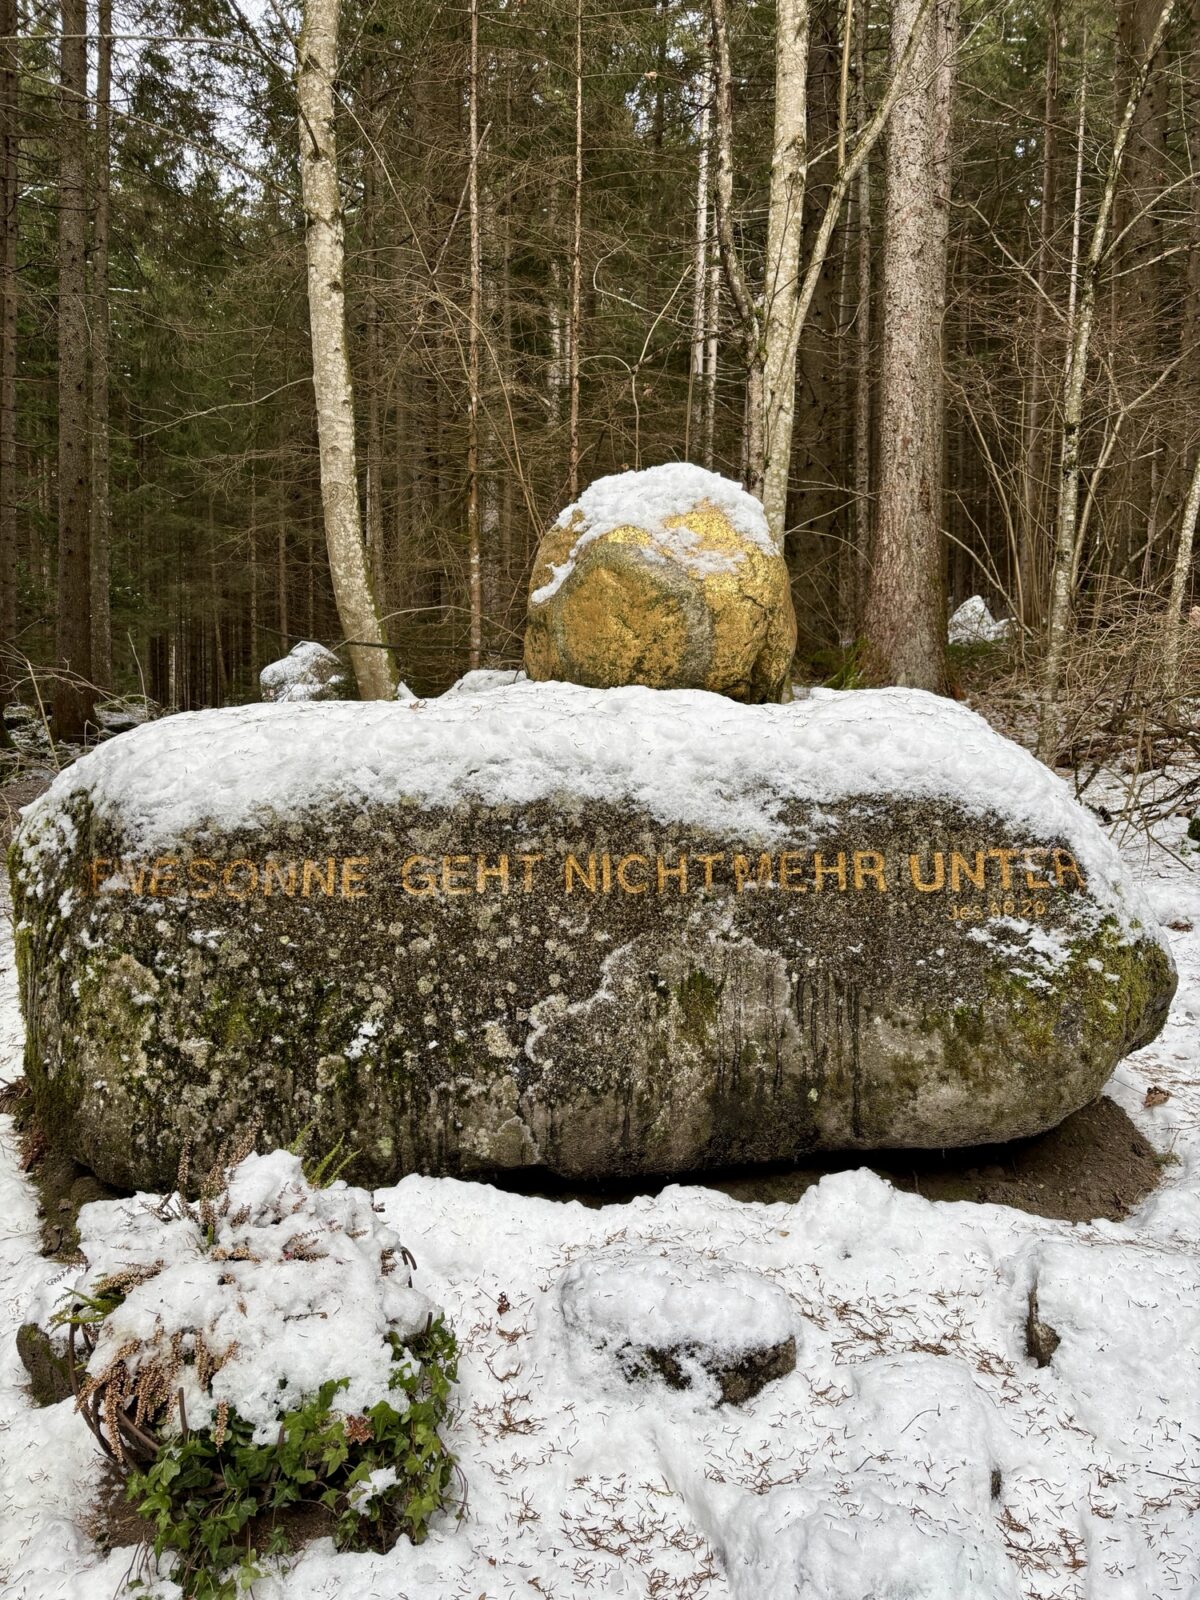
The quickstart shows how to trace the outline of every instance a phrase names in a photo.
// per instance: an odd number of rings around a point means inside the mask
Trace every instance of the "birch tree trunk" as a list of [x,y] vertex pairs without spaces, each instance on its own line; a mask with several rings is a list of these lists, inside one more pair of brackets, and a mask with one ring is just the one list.
[[88,360],[89,337],[86,295],[86,183],[87,117],[86,0],[63,0],[61,15],[61,115],[59,181],[58,432],[58,571],[56,621],[56,676],[53,697],[53,722],[57,738],[81,739],[92,711],[90,627]]
[[716,229],[723,271],[730,293],[744,355],[746,378],[743,436],[743,480],[750,493],[761,495],[763,462],[762,431],[763,362],[759,314],[738,252],[733,226],[733,115],[732,82],[725,0],[711,0],[712,60],[714,76],[715,165],[714,202]]
[[392,656],[385,645],[369,575],[358,496],[353,392],[345,322],[345,243],[337,174],[333,88],[336,71],[339,0],[306,0],[298,50],[297,74],[301,189],[306,221],[307,276],[322,497],[327,548],[337,611],[362,699],[392,698],[397,682]]
[[91,260],[91,490],[90,513],[91,675],[100,690],[112,689],[112,641],[110,587],[111,512],[110,498],[109,381],[110,358],[109,249],[111,121],[112,0],[99,0],[93,165],[95,194]]
[[701,93],[703,97],[699,119],[694,241],[693,246],[693,286],[692,331],[689,376],[689,401],[684,457],[691,459],[693,440],[699,442],[703,431],[708,323],[709,153],[711,131],[712,75],[706,67],[701,76]]
[[796,362],[801,326],[798,297],[805,181],[807,174],[807,76],[809,41],[809,0],[777,0],[775,110],[761,325],[763,380],[761,439],[761,464],[752,463],[754,477],[761,476],[762,498],[768,524],[781,549],[786,531],[787,499],[795,405]]
[[1016,582],[1020,619],[1027,625],[1036,625],[1042,614],[1044,564],[1040,531],[1044,504],[1046,455],[1043,372],[1050,247],[1055,224],[1056,166],[1056,137],[1058,118],[1058,59],[1060,19],[1060,0],[1052,0],[1047,19],[1047,58],[1041,134],[1041,190],[1037,224],[1037,244],[1034,275],[1035,292],[1028,386],[1025,403],[1021,512]]
[[[855,193],[857,270],[856,348],[854,411],[854,527],[855,545],[853,622],[856,635],[861,622],[870,553],[872,433],[872,316],[871,201],[870,164],[864,160],[858,176]],[[869,18],[869,0],[864,0],[864,12],[855,45],[855,118],[860,126],[866,121],[866,63],[865,40]]]
[[575,0],[575,125],[571,285],[571,299],[568,332],[569,396],[569,497],[573,502],[579,492],[579,472],[580,454],[579,427],[582,282],[583,118],[582,0]]
[[1189,625],[1182,615],[1193,558],[1197,521],[1200,514],[1200,453],[1196,460],[1184,508],[1172,577],[1167,615],[1164,674],[1169,696],[1173,699],[1179,694],[1179,668],[1183,629]]
[[467,86],[469,161],[468,190],[469,238],[468,389],[467,500],[469,608],[469,668],[474,670],[480,667],[482,648],[482,570],[480,532],[480,325],[482,313],[482,273],[479,181],[478,74],[478,0],[470,0]]
[[0,747],[10,744],[2,713],[9,696],[17,627],[16,382],[18,196],[18,14],[16,0],[0,0]]
[[945,687],[945,614],[941,554],[941,427],[938,409],[941,387],[941,327],[946,267],[946,227],[938,214],[940,141],[937,118],[948,115],[950,94],[938,54],[949,42],[952,17],[944,0],[924,19],[915,0],[895,0],[892,10],[892,61],[898,63],[904,41],[916,32],[917,46],[910,75],[891,112],[885,164],[885,230],[883,264],[883,318],[879,410],[879,466],[872,564],[864,621],[864,669],[869,680],[942,692]]
[[1060,730],[1059,699],[1065,649],[1072,619],[1080,479],[1080,439],[1083,417],[1084,388],[1100,271],[1118,182],[1134,115],[1173,13],[1176,0],[1164,0],[1146,55],[1137,67],[1111,152],[1101,199],[1079,285],[1076,311],[1072,282],[1071,329],[1064,388],[1059,493],[1046,646],[1041,682],[1037,752],[1041,760],[1052,763],[1057,751]]

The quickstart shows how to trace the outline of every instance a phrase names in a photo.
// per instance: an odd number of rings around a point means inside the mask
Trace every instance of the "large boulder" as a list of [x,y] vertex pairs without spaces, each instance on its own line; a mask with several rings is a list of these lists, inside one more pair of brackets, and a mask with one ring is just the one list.
[[354,1148],[356,1182],[388,1181],[407,1171],[468,1173],[537,1166],[580,1179],[792,1159],[814,1149],[964,1145],[1038,1133],[1097,1096],[1119,1058],[1157,1033],[1176,983],[1170,955],[1108,837],[1055,776],[965,708],[915,691],[819,692],[799,703],[746,708],[710,694],[529,684],[423,702],[240,707],[171,717],[113,739],[76,762],[26,813],[11,856],[30,1079],[48,1132],[109,1183],[169,1186],[185,1140],[205,1150],[255,1122],[279,1145],[311,1125],[311,1148]]
[[561,680],[599,688],[636,684],[662,689],[702,688],[754,703],[784,698],[797,634],[787,569],[759,502],[730,480],[686,463],[600,478],[560,515],[539,544],[532,576],[525,642],[525,668],[531,681]]

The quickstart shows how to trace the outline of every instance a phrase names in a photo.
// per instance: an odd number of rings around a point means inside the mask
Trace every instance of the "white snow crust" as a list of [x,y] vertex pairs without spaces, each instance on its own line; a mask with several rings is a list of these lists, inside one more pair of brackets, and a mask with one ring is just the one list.
[[[456,1414],[446,1434],[469,1481],[466,1519],[439,1518],[420,1548],[402,1541],[387,1555],[338,1555],[327,1538],[255,1582],[252,1600],[813,1600],[1196,1600],[1200,1590],[1200,1374],[1200,857],[1174,819],[1163,837],[1170,851],[1130,838],[1128,859],[1168,929],[1181,980],[1164,1034],[1120,1066],[1108,1090],[1164,1159],[1160,1185],[1125,1221],[1067,1224],[993,1205],[936,1203],[897,1191],[862,1168],[831,1175],[791,1203],[742,1203],[709,1189],[676,1185],[623,1204],[588,1206],[509,1194],[484,1185],[412,1176],[375,1195],[381,1217],[417,1254],[417,1287],[443,1307],[462,1344]],[[20,1168],[12,1119],[0,1120],[0,1592],[17,1600],[125,1600],[134,1552],[99,1552],[86,1533],[106,1469],[70,1401],[40,1411],[30,1404],[12,1335],[31,1305],[54,1303],[74,1272],[39,1256],[36,1192]],[[593,1282],[625,1263],[637,1274],[648,1257],[686,1281],[700,1262],[728,1265],[765,1279],[787,1300],[801,1351],[796,1370],[740,1407],[714,1407],[698,1386],[679,1393],[654,1380],[631,1386],[612,1363],[586,1358],[563,1316],[563,1276],[590,1262]],[[11,945],[0,938],[0,1080],[21,1072],[21,1037]],[[1040,1313],[1062,1338],[1049,1366],[1038,1368],[1025,1350],[1027,1296],[1036,1278]],[[94,1239],[128,1203],[85,1213]],[[173,1600],[178,1589],[160,1576],[147,1595]],[[732,1306],[730,1337],[744,1335],[745,1321]]]
[[1064,838],[1078,860],[1098,904],[1126,927],[1156,924],[1126,875],[1112,842],[1059,777],[965,706],[915,690],[821,691],[788,705],[744,706],[704,691],[660,691],[638,686],[598,691],[568,684],[521,682],[480,694],[463,693],[429,701],[238,707],[181,714],[143,726],[102,745],[68,768],[25,813],[24,848],[30,867],[70,842],[63,806],[75,793],[87,793],[98,815],[118,827],[131,852],[165,848],[196,831],[252,828],[346,804],[357,809],[404,803],[446,807],[468,798],[518,805],[563,794],[640,810],[664,823],[689,824],[764,843],[787,836],[780,814],[786,801],[941,799],[974,814],[996,813],[1029,838]]
[[564,1321],[583,1341],[618,1354],[627,1345],[639,1350],[671,1351],[691,1347],[732,1362],[750,1352],[781,1344],[796,1334],[796,1321],[789,1297],[761,1273],[678,1250],[669,1253],[575,1262],[564,1275],[559,1288]]
[[688,515],[704,501],[722,513],[737,532],[768,555],[780,555],[780,548],[769,528],[761,502],[744,490],[738,482],[689,463],[670,463],[646,469],[610,475],[598,479],[561,513],[554,525],[565,528],[577,517],[578,535],[565,562],[551,568],[553,577],[531,594],[531,605],[541,605],[553,597],[572,573],[582,550],[605,534],[629,525],[649,533],[662,559],[677,561],[699,575],[730,569],[737,559],[717,553],[696,550],[701,536],[684,524],[666,528],[667,520]]
[[406,1269],[392,1270],[400,1238],[373,1212],[371,1195],[342,1183],[315,1190],[305,1181],[299,1156],[278,1151],[246,1158],[229,1178],[229,1206],[209,1242],[196,1216],[173,1201],[166,1216],[154,1196],[85,1206],[79,1218],[80,1247],[88,1268],[67,1293],[90,1294],[99,1280],[123,1268],[164,1263],[156,1275],[134,1288],[102,1325],[88,1372],[102,1374],[125,1345],[140,1347],[125,1360],[131,1372],[169,1349],[173,1335],[201,1332],[211,1354],[223,1362],[206,1393],[189,1364],[179,1372],[190,1427],[207,1426],[217,1402],[225,1401],[255,1428],[256,1443],[274,1440],[281,1414],[297,1406],[330,1379],[349,1378],[348,1386],[334,1397],[333,1408],[354,1415],[387,1398],[394,1357],[387,1334],[408,1338],[425,1326],[432,1309],[427,1298],[408,1286]]

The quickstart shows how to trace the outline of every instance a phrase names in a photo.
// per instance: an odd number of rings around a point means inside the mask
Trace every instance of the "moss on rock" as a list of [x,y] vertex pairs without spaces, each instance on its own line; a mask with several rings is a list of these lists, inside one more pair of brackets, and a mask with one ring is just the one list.
[[[148,860],[78,793],[31,816],[12,854],[21,989],[28,1025],[27,1071],[46,1132],[108,1183],[131,1187],[172,1183],[185,1143],[211,1149],[254,1122],[278,1145],[311,1128],[316,1146],[355,1149],[357,1182],[388,1181],[407,1171],[478,1173],[537,1165],[576,1179],[788,1160],[817,1149],[980,1144],[1042,1131],[1097,1096],[1117,1061],[1160,1028],[1175,983],[1172,965],[1154,932],[1096,902],[1062,839],[1015,837],[1008,821],[928,800],[785,806],[770,836],[731,839],[612,805],[576,800],[337,809],[229,830],[195,830]],[[1001,886],[1028,861],[1071,863],[1028,894]]]

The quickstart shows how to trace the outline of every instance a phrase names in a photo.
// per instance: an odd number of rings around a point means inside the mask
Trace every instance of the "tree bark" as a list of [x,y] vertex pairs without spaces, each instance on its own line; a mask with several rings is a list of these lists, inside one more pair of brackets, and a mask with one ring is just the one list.
[[1047,49],[1041,132],[1041,184],[1034,275],[1033,325],[1025,406],[1021,512],[1016,589],[1021,620],[1029,627],[1039,623],[1043,604],[1044,543],[1041,534],[1046,485],[1046,428],[1043,374],[1051,241],[1055,224],[1056,170],[1056,136],[1058,117],[1058,59],[1060,20],[1060,0],[1052,0],[1047,19]]
[[574,99],[575,122],[572,247],[571,264],[571,302],[568,331],[569,395],[569,499],[575,500],[579,492],[580,441],[579,432],[582,283],[583,129],[583,85],[582,0],[575,0],[575,56]]
[[777,0],[775,110],[761,325],[763,376],[763,408],[760,464],[752,462],[752,477],[761,477],[763,505],[769,527],[781,550],[786,532],[788,487],[796,392],[796,362],[800,333],[798,295],[805,184],[808,164],[807,127],[807,77],[809,42],[809,8],[807,0]]
[[17,0],[0,0],[0,747],[10,743],[2,714],[10,695],[15,659],[17,625],[17,432],[16,428],[18,183],[19,125],[18,109],[19,71]]
[[693,254],[693,293],[688,412],[686,426],[685,457],[690,458],[703,433],[704,417],[706,357],[708,340],[709,156],[711,137],[711,112],[712,90],[711,74],[706,66],[700,77],[701,106],[699,119]]
[[[1119,178],[1133,120],[1154,60],[1162,44],[1176,1],[1165,0],[1150,40],[1146,55],[1137,67],[1111,153],[1100,204],[1078,288],[1078,309],[1074,274],[1068,320],[1070,336],[1065,377],[1060,455],[1060,482],[1047,635],[1040,690],[1038,756],[1050,763],[1057,754],[1060,727],[1059,700],[1063,664],[1073,609],[1081,463],[1080,452],[1085,380],[1100,272]],[[1078,229],[1080,208],[1077,198],[1075,225]]]
[[469,667],[473,670],[480,667],[482,648],[482,573],[480,527],[480,325],[482,314],[482,273],[479,181],[478,72],[478,0],[470,0],[467,93],[469,141],[469,257],[467,504],[468,562],[470,626],[469,643]]
[[[854,382],[854,540],[853,630],[856,636],[860,628],[869,568],[871,525],[872,405],[872,229],[870,162],[862,162],[855,190],[856,208],[857,297],[856,316],[856,360]],[[864,10],[856,41],[855,106],[857,123],[862,126],[866,119],[866,63],[865,40],[869,18],[869,0],[864,0]]]
[[111,552],[109,355],[110,339],[109,260],[111,123],[112,0],[98,0],[97,17],[98,25],[93,172],[95,196],[92,242],[91,387],[91,502],[90,506],[91,676],[100,690],[109,691],[112,686],[112,635],[110,589]]
[[87,60],[86,55],[86,0],[62,0],[60,52],[61,118],[59,178],[58,347],[58,564],[56,623],[57,674],[53,694],[53,724],[57,738],[82,739],[94,704],[91,676],[89,512],[88,331],[86,261]]
[[946,268],[946,227],[937,210],[941,193],[939,116],[948,117],[952,13],[943,0],[921,19],[916,0],[896,0],[892,10],[892,61],[898,63],[904,40],[919,28],[911,73],[892,110],[886,150],[883,316],[879,411],[879,467],[872,565],[866,606],[863,666],[869,681],[945,691],[945,614],[941,550],[941,424],[937,413],[941,388],[941,328]]
[[1194,552],[1197,521],[1200,516],[1200,452],[1196,458],[1183,512],[1172,577],[1167,614],[1164,675],[1169,696],[1174,699],[1179,693],[1179,669],[1183,631],[1188,625],[1183,615]]
[[358,494],[353,389],[348,355],[345,313],[345,242],[337,173],[333,88],[336,72],[339,0],[306,0],[298,50],[299,147],[302,200],[306,219],[307,278],[322,499],[328,556],[340,626],[346,639],[360,695],[367,700],[393,697],[397,681],[391,654],[386,647],[369,576]]

